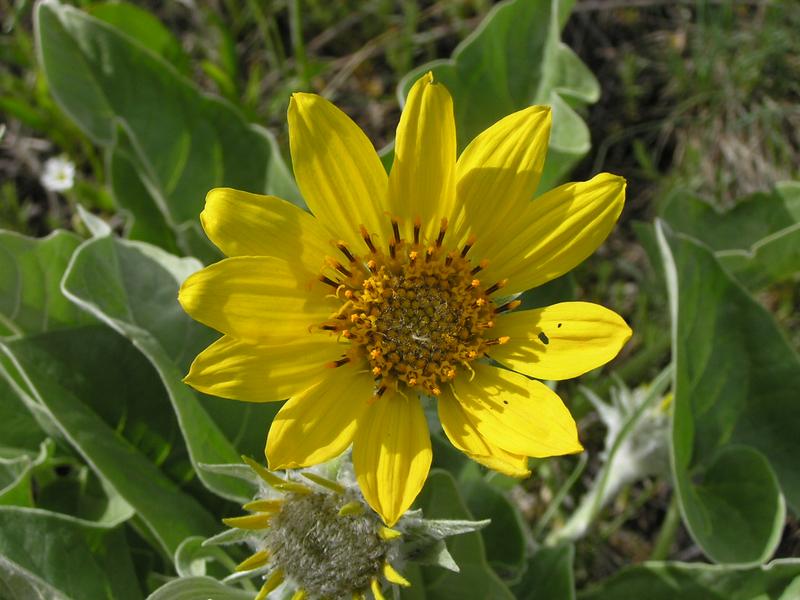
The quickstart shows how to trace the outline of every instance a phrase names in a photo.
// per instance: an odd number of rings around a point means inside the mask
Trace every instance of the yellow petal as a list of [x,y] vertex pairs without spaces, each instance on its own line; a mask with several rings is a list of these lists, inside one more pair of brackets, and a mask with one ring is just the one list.
[[316,94],[296,93],[292,96],[288,113],[290,147],[294,170],[298,185],[310,209],[335,238],[347,241],[354,253],[363,253],[366,248],[359,232],[359,226],[364,225],[370,233],[386,237],[390,229],[390,221],[387,215],[387,175],[373,146],[361,129],[344,113],[328,101]]
[[482,364],[474,364],[476,377],[471,381],[465,377],[456,378],[453,386],[455,395],[464,411],[479,433],[490,442],[513,454],[537,457],[555,456],[579,452],[583,449],[578,440],[576,424],[560,398],[545,385],[514,372]]
[[282,569],[278,569],[271,574],[267,579],[260,589],[259,592],[254,600],[265,600],[268,594],[279,586],[283,582],[285,577]]
[[281,342],[307,336],[310,326],[326,320],[340,302],[325,296],[333,291],[331,287],[320,282],[299,263],[294,264],[271,257],[236,257],[225,259],[191,275],[181,286],[179,300],[185,311],[195,319],[219,331],[243,340]]
[[383,574],[386,579],[391,583],[404,587],[408,587],[412,584],[397,571],[394,568],[389,562],[385,562],[383,566]]
[[507,314],[497,319],[493,335],[511,337],[508,343],[490,348],[489,354],[492,358],[521,373],[542,379],[560,380],[575,377],[601,366],[614,358],[631,336],[631,330],[622,318],[614,312],[599,305],[585,302],[565,302],[542,308]]
[[292,257],[303,262],[313,273],[323,267],[325,255],[332,253],[331,236],[314,217],[291,203],[276,197],[255,194],[228,188],[216,188],[207,193],[205,207],[200,216],[203,227],[210,240],[227,256],[263,256]]
[[373,579],[371,582],[371,589],[373,596],[375,600],[386,600],[381,590],[381,585],[377,579]]
[[353,440],[357,422],[364,413],[373,393],[374,381],[365,373],[359,373],[351,363],[337,368],[331,368],[322,380],[289,400],[280,410],[273,421],[267,439],[266,452],[270,470],[303,467],[318,464],[333,458],[344,452]]
[[235,567],[235,571],[239,572],[251,570],[264,566],[269,561],[269,552],[266,550],[261,550],[252,555],[240,563]]
[[479,257],[489,259],[489,265],[480,280],[490,284],[502,279],[510,279],[503,292],[510,294],[540,285],[569,271],[594,252],[611,231],[623,207],[625,194],[625,180],[619,176],[603,173],[586,182],[565,184],[533,200],[525,211],[507,222],[507,229],[504,236],[496,236],[496,243]]
[[527,467],[527,456],[510,453],[490,442],[479,433],[474,424],[451,392],[446,389],[438,399],[438,410],[440,421],[447,436],[456,448],[464,452],[478,462],[492,469],[513,477],[526,477],[530,475],[530,471]]
[[403,219],[406,231],[409,236],[415,217],[421,217],[423,226],[423,239],[431,240],[439,230],[441,218],[451,219],[455,204],[456,133],[452,99],[446,88],[438,83],[434,83],[432,73],[428,72],[411,87],[396,133],[395,156],[389,179],[389,203],[392,214]]
[[473,253],[480,256],[484,250],[490,251],[493,244],[505,239],[508,223],[528,207],[539,182],[547,152],[551,123],[551,112],[548,106],[531,106],[503,118],[477,136],[467,147],[458,159],[456,170],[457,180],[458,215],[454,228],[454,238],[461,239],[469,230],[477,236]]
[[266,513],[258,513],[237,517],[226,518],[222,519],[223,523],[232,528],[236,528],[250,530],[256,530],[268,528],[271,519],[273,515]]
[[410,506],[422,488],[430,468],[432,456],[429,433],[425,415],[418,399],[415,395],[408,398],[398,394],[384,396],[373,403],[359,422],[353,445],[353,462],[358,483],[367,502],[383,519],[390,528]]
[[338,343],[335,337],[312,332],[290,343],[269,345],[244,342],[225,335],[200,353],[195,359],[184,381],[201,392],[226,398],[252,402],[267,402],[283,400],[301,391],[325,374],[325,365],[340,358],[349,345]]

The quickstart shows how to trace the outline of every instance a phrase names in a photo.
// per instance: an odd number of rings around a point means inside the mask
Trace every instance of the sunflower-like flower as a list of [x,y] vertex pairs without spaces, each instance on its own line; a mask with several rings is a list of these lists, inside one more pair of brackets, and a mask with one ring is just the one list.
[[513,311],[521,304],[513,295],[561,276],[587,258],[609,234],[623,207],[625,180],[605,173],[588,181],[563,185],[534,198],[547,151],[551,120],[549,107],[533,106],[507,116],[476,137],[457,159],[453,104],[449,92],[428,73],[412,86],[397,129],[393,167],[388,177],[372,144],[354,122],[328,101],[314,94],[294,93],[288,111],[290,146],[296,180],[313,216],[278,198],[219,188],[209,192],[201,220],[208,237],[229,257],[192,275],[183,284],[178,298],[189,315],[225,334],[195,359],[185,381],[203,393],[263,403],[288,398],[270,427],[265,451],[271,469],[297,468],[324,462],[352,447],[355,472],[366,500],[391,526],[411,504],[426,480],[432,457],[428,425],[420,397],[435,397],[442,426],[453,445],[484,465],[513,476],[528,476],[527,459],[581,452],[574,420],[558,396],[537,379],[558,380],[578,376],[613,359],[632,333],[621,317],[599,305],[572,301],[534,310]]

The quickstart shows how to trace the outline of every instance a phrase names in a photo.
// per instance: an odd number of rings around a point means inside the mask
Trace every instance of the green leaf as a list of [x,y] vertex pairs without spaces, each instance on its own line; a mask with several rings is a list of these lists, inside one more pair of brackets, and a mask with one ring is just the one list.
[[220,576],[223,577],[235,569],[236,563],[217,546],[203,545],[205,538],[198,536],[193,536],[183,541],[176,551],[174,563],[178,575],[182,577],[203,576],[207,574],[208,563],[218,563],[225,566],[225,572],[220,572]]
[[673,600],[677,598],[684,600],[780,600],[798,597],[794,596],[786,597],[784,593],[790,585],[795,585],[800,573],[800,560],[776,560],[763,567],[746,569],[693,563],[647,563],[625,569],[599,584],[595,585],[578,595],[579,600]]
[[135,152],[135,167],[168,224],[176,231],[188,224],[196,224],[207,192],[213,187],[224,186],[278,195],[300,203],[299,194],[272,135],[262,128],[248,123],[231,104],[204,94],[170,65],[143,45],[106,23],[72,7],[48,0],[37,5],[35,15],[38,55],[52,92],[62,109],[98,144],[109,148],[117,143],[117,127],[126,128]]
[[[497,576],[487,563],[483,542],[479,533],[475,532],[456,536],[447,540],[447,545],[453,558],[461,571],[457,573],[437,567],[427,567],[422,569],[426,592],[425,599],[430,600],[438,600],[472,598],[490,598],[494,600],[513,599],[513,595]],[[437,519],[473,519],[459,494],[454,479],[448,472],[433,468],[422,492],[414,505],[423,510],[424,518]]]
[[790,278],[800,271],[800,182],[778,183],[772,192],[754,194],[743,199],[730,210],[722,213],[700,198],[689,195],[684,192],[677,192],[669,198],[662,212],[662,216],[675,230],[701,240],[713,249],[721,264],[751,290],[758,290],[776,282]]
[[0,456],[14,456],[35,450],[44,439],[45,434],[23,401],[8,381],[2,376],[5,372],[4,366],[0,364],[0,414]]
[[574,547],[569,544],[555,547],[542,547],[528,560],[526,572],[520,581],[513,589],[518,600],[575,600],[575,587],[573,571]]
[[135,414],[136,403],[163,402],[163,393],[149,363],[124,339],[101,324],[70,330],[56,331],[7,342],[1,346],[14,361],[17,368],[25,377],[36,401],[46,408],[63,435],[100,477],[105,478],[122,498],[133,507],[165,551],[171,556],[183,539],[192,535],[209,534],[217,528],[216,521],[191,497],[184,493],[126,439],[102,418],[101,414],[126,408]]
[[0,506],[0,596],[13,600],[26,600],[36,598],[79,600],[85,598],[115,600],[135,600],[143,597],[136,579],[123,531],[94,527],[75,519],[40,510],[5,506]]
[[42,239],[29,238],[12,232],[0,231],[0,338],[46,331],[84,323],[90,323],[94,320],[64,298],[59,289],[60,279],[73,252],[81,242],[81,238],[64,231],[57,231]]
[[478,519],[490,519],[490,523],[481,533],[490,565],[505,581],[512,581],[521,575],[525,567],[526,542],[523,532],[527,528],[518,512],[503,492],[486,481],[480,467],[471,461],[459,476],[459,489],[465,499],[469,511]]
[[724,271],[709,249],[683,235],[671,233],[659,222],[657,232],[669,290],[672,326],[674,373],[674,406],[671,453],[676,489],[685,523],[694,538],[708,556],[718,562],[752,564],[764,562],[774,551],[779,541],[785,510],[780,488],[795,511],[800,507],[800,473],[796,467],[796,458],[800,453],[800,439],[795,431],[800,415],[797,392],[800,387],[800,358],[785,339],[771,315]]
[[[125,149],[124,144],[116,143],[107,155],[108,160],[107,168],[111,190],[119,208],[126,214],[126,237],[157,245],[170,252],[175,253],[179,251],[175,234],[142,177],[137,170],[135,154]],[[119,128],[118,139],[126,139],[123,128]]]
[[398,95],[402,103],[414,81],[428,71],[433,71],[435,78],[445,84],[453,96],[459,152],[479,133],[504,116],[533,104],[547,104],[553,108],[553,123],[549,151],[539,191],[553,188],[588,151],[591,145],[588,128],[572,106],[595,102],[599,97],[599,86],[593,75],[571,50],[560,41],[559,0],[510,0],[493,8],[476,31],[459,45],[450,60],[432,62],[414,70],[403,78],[398,87]]
[[123,32],[154,53],[161,57],[178,71],[186,75],[189,71],[189,60],[176,37],[153,15],[145,10],[127,2],[107,2],[88,6],[87,10],[91,15],[108,23],[117,29]]
[[201,266],[196,260],[178,258],[150,245],[107,237],[89,240],[79,248],[64,278],[64,290],[67,296],[130,340],[147,358],[156,370],[166,389],[181,428],[193,464],[201,480],[214,492],[240,503],[251,499],[251,487],[245,482],[200,468],[199,464],[239,463],[241,453],[257,455],[263,453],[264,432],[279,407],[274,404],[241,403],[197,394],[182,381],[189,365],[199,351],[212,342],[216,334],[188,317],[177,302],[178,284]]
[[201,598],[212,598],[216,600],[252,600],[254,596],[252,592],[248,592],[227,586],[209,577],[186,577],[171,581],[157,590],[146,599],[149,600],[197,600]]

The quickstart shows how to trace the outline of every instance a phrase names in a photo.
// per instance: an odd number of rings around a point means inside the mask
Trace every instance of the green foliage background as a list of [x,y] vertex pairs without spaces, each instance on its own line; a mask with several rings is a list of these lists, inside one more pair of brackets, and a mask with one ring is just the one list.
[[[204,93],[191,78],[191,63],[175,36],[149,12],[128,3],[103,3],[80,8],[45,0],[33,8],[36,56],[42,75],[37,106],[68,116],[56,125],[12,94],[0,105],[7,114],[47,133],[64,149],[83,153],[104,185],[81,191],[80,202],[124,217],[116,226],[79,207],[81,236],[61,229],[39,239],[0,231],[0,598],[242,598],[254,597],[253,586],[236,588],[218,582],[242,556],[201,552],[198,541],[221,530],[220,520],[251,495],[246,484],[203,465],[239,462],[239,454],[261,455],[267,426],[278,407],[232,402],[199,394],[180,382],[192,359],[215,335],[186,316],[175,301],[183,278],[220,256],[201,231],[198,218],[206,191],[220,185],[282,196],[304,207],[285,159],[285,145],[259,123],[250,88],[238,85],[231,35],[220,24],[220,62],[201,66],[225,98]],[[760,304],[758,294],[781,285],[796,285],[800,262],[800,184],[788,182],[741,200],[725,214],[679,189],[666,196],[655,223],[640,223],[636,231],[653,267],[642,287],[665,312],[650,324],[646,313],[632,314],[636,354],[619,368],[635,374],[662,367],[673,397],[668,432],[663,439],[675,501],[661,533],[668,548],[655,560],[626,568],[578,592],[572,567],[581,534],[565,534],[587,458],[542,462],[533,471],[556,491],[542,519],[531,524],[514,501],[516,482],[479,469],[435,435],[435,466],[417,505],[431,518],[492,518],[491,527],[447,542],[462,572],[412,566],[407,574],[414,585],[400,595],[407,599],[489,598],[548,599],[654,598],[789,599],[800,595],[800,560],[773,559],[787,520],[799,507],[800,358],[773,315]],[[560,37],[573,2],[552,0],[510,0],[494,6],[452,54],[414,68],[400,47],[393,61],[407,70],[397,89],[400,104],[414,79],[431,69],[454,96],[460,147],[498,118],[536,102],[553,105],[553,135],[540,192],[563,181],[592,148],[583,113],[600,96],[601,84]],[[574,275],[525,294],[526,306],[581,297]],[[667,561],[670,543],[681,521],[700,557],[714,564]],[[307,89],[317,67],[294,35],[295,74],[286,87]],[[584,381],[597,393],[607,395],[610,385],[595,374]],[[643,416],[631,415],[615,443],[619,446]],[[581,391],[572,387],[576,413],[587,412]],[[586,513],[586,528],[600,518],[600,506]],[[664,348],[671,348],[670,364],[661,364]]]

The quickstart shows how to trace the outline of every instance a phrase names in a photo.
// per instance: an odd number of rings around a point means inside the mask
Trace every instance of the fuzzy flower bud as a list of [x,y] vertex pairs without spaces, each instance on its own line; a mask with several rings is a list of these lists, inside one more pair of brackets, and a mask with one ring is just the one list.
[[[285,479],[248,458],[243,459],[251,469],[237,472],[258,483],[258,490],[253,500],[242,507],[250,514],[222,519],[232,529],[207,540],[207,544],[246,542],[254,552],[225,581],[254,576],[263,580],[255,600],[264,600],[272,591],[295,600],[384,599],[387,588],[411,584],[399,573],[411,558],[424,554],[425,548],[435,549],[442,567],[458,570],[442,541],[447,536],[478,530],[489,522],[425,520],[418,511],[406,513],[392,529],[384,526],[381,517],[368,506],[355,483],[350,462],[345,458],[312,469],[288,471]],[[216,470],[235,474],[234,465],[220,466]]]

